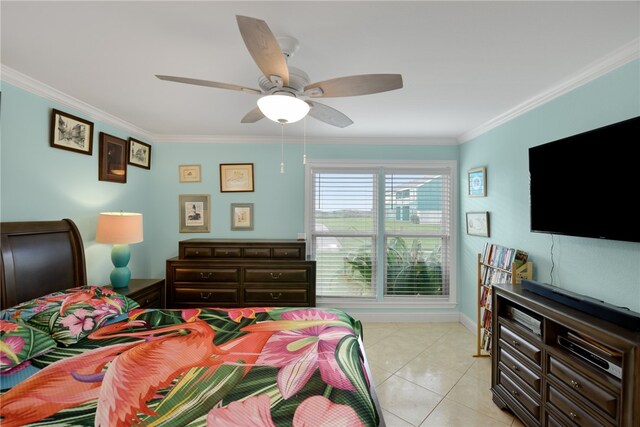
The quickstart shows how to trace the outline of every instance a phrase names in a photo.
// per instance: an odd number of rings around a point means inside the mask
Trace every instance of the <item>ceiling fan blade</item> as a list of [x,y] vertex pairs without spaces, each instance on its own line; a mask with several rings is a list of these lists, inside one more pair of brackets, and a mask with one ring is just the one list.
[[305,101],[312,107],[307,115],[326,123],[340,128],[344,128],[354,123],[351,119],[339,111],[328,106],[314,101]]
[[378,93],[403,88],[402,76],[399,74],[369,74],[367,75],[357,75],[338,78],[310,84],[304,88],[304,94],[311,97],[339,97],[364,95]]
[[264,115],[259,108],[260,107],[256,107],[250,111],[242,118],[241,123],[254,123],[260,120],[265,117]]
[[249,52],[256,63],[267,79],[280,86],[288,86],[289,82],[289,73],[286,60],[275,37],[269,28],[265,21],[244,16],[236,15],[237,21],[242,37]]
[[158,79],[175,82],[188,84],[202,86],[224,89],[240,91],[250,93],[261,94],[262,92],[260,90],[237,85],[204,80],[189,78],[171,76],[161,75],[155,75]]

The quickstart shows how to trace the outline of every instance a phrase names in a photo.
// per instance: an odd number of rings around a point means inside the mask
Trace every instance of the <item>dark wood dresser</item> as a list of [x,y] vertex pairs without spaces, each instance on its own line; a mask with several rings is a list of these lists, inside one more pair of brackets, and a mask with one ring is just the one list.
[[290,240],[232,240],[210,239],[190,239],[179,242],[179,256],[166,261],[167,306],[171,308],[198,307],[302,306],[315,306],[315,261],[305,260],[306,253],[304,241]]
[[[519,285],[494,285],[493,302],[494,315],[492,325],[492,390],[494,402],[501,408],[508,407],[526,426],[640,426],[640,332],[635,332],[522,289]],[[589,350],[586,354],[579,347]]]

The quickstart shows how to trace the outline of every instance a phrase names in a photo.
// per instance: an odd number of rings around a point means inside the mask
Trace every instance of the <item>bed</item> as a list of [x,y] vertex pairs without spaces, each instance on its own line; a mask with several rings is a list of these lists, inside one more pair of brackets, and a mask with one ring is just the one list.
[[1,223],[0,320],[2,340],[0,350],[0,424],[6,427],[19,425],[176,426],[384,426],[361,340],[361,324],[340,310],[292,307],[261,307],[226,309],[205,307],[194,309],[142,309],[132,300],[108,289],[87,285],[83,245],[79,231],[71,220]]

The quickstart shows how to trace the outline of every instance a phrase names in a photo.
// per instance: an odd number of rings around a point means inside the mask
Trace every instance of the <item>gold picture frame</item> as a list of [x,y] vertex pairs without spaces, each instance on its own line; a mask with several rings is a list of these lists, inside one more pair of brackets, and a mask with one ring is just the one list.
[[191,165],[179,165],[179,183],[196,182],[201,182],[201,165],[197,164]]
[[210,233],[210,196],[207,194],[181,194],[179,197],[179,233]]
[[253,163],[235,163],[233,164],[220,164],[220,192],[254,192],[254,184]]

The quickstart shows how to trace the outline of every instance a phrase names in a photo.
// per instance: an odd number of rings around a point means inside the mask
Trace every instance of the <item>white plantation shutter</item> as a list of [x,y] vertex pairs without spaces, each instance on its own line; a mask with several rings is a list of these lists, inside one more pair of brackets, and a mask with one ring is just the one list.
[[386,259],[385,266],[385,296],[447,296],[449,292],[449,262],[451,226],[451,173],[449,169],[430,168],[411,170],[385,169],[384,238]]
[[344,296],[375,297],[375,263],[377,224],[377,189],[378,171],[369,169],[359,169],[324,168],[312,171],[312,213],[309,225],[311,236],[311,250],[316,263],[316,291],[318,296]]
[[389,298],[448,298],[450,294],[450,276],[452,244],[452,224],[453,172],[451,168],[439,166],[404,166],[398,163],[374,165],[365,167],[324,164],[309,165],[307,209],[307,230],[310,254],[316,261],[316,292],[319,297],[340,297],[367,298],[381,300]]

